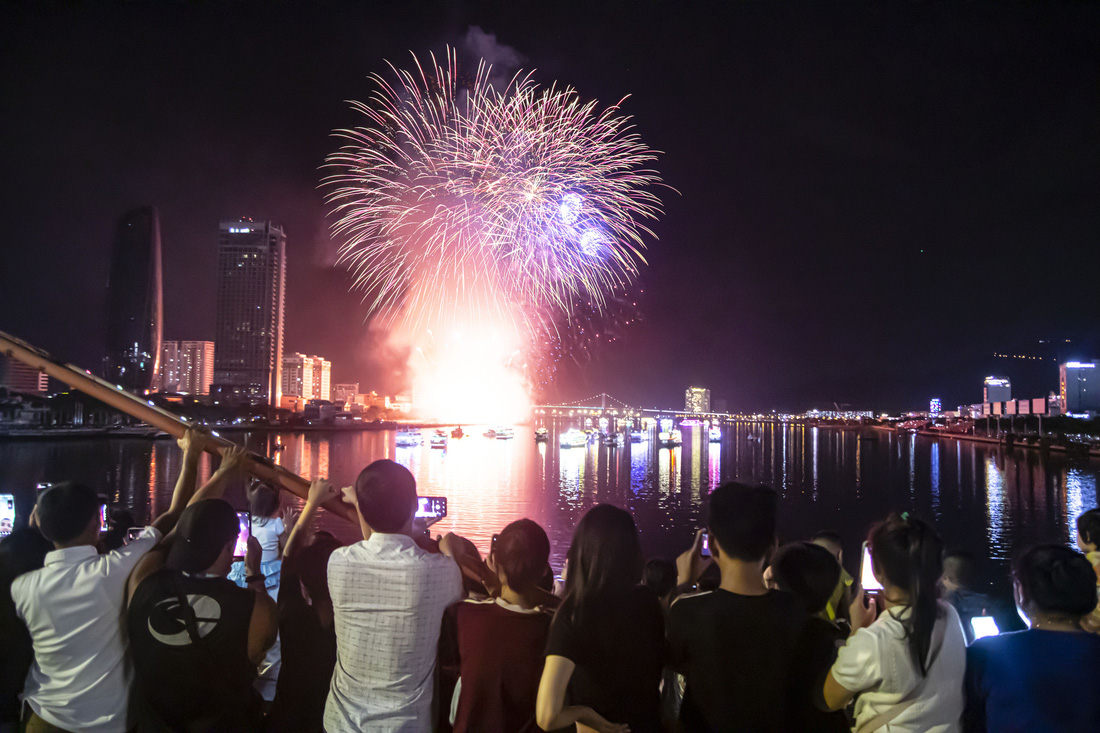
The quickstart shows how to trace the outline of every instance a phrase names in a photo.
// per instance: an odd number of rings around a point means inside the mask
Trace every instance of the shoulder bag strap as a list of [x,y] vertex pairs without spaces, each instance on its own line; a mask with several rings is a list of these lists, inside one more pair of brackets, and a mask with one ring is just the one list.
[[947,623],[937,624],[933,635],[933,644],[925,675],[917,685],[902,699],[886,710],[876,715],[856,728],[856,733],[872,733],[886,726],[914,704],[920,696],[932,671],[933,666],[943,645]]

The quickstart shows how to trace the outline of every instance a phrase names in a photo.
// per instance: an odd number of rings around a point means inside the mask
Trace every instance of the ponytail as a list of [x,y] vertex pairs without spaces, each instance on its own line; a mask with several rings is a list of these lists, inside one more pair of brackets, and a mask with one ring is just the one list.
[[871,529],[869,541],[875,567],[892,585],[907,590],[909,602],[905,610],[897,616],[906,631],[905,637],[910,654],[921,675],[928,675],[927,662],[930,653],[934,629],[939,614],[937,584],[942,572],[943,543],[931,526],[906,512],[900,515],[894,514]]

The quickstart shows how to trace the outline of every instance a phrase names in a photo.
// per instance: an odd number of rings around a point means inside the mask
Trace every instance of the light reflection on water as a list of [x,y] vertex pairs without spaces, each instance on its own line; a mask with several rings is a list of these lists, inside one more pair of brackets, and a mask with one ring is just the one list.
[[[1072,542],[1074,518],[1095,504],[1100,461],[1021,450],[1009,451],[985,444],[863,431],[765,424],[735,424],[724,429],[720,443],[709,443],[705,428],[685,428],[682,447],[661,449],[654,440],[611,448],[593,444],[580,448],[558,448],[558,432],[572,426],[550,424],[550,442],[535,444],[532,427],[517,427],[513,441],[488,439],[475,427],[440,451],[425,444],[415,448],[395,448],[393,432],[248,434],[247,444],[301,475],[326,475],[340,486],[350,485],[361,468],[378,458],[391,458],[407,466],[416,476],[420,494],[448,496],[450,516],[432,530],[464,533],[485,552],[492,534],[514,519],[527,516],[544,525],[552,541],[554,566],[560,568],[574,524],[588,507],[603,501],[625,506],[634,513],[647,553],[673,556],[687,546],[701,519],[704,496],[725,479],[772,484],[783,496],[782,539],[804,538],[821,529],[839,531],[845,538],[848,558],[853,560],[868,526],[891,510],[909,510],[935,521],[948,546],[963,548],[989,560],[983,570],[988,581],[1001,581],[1014,548],[1038,541]],[[166,509],[181,459],[172,442],[124,439],[59,442],[0,443],[0,493],[15,493],[21,511],[27,512],[36,482],[82,479],[143,518]],[[320,523],[350,542],[356,529],[323,514]],[[237,486],[227,498],[243,507],[243,487]],[[210,476],[209,461],[203,461],[202,478]]]

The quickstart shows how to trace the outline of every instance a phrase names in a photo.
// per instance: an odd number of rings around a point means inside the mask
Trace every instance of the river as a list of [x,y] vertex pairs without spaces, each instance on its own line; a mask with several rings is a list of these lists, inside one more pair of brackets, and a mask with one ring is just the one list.
[[[704,496],[720,482],[732,480],[771,485],[782,494],[780,532],[782,540],[806,538],[817,530],[830,529],[845,537],[846,563],[854,573],[858,549],[869,525],[892,510],[913,512],[934,522],[948,547],[966,549],[981,558],[980,573],[986,584],[1004,589],[1011,553],[1026,544],[1045,541],[1072,543],[1074,518],[1096,504],[1100,461],[944,438],[929,438],[882,431],[741,423],[725,428],[720,442],[710,443],[703,428],[684,428],[684,445],[669,450],[649,441],[612,448],[598,446],[558,448],[557,432],[569,426],[550,423],[551,441],[536,444],[533,427],[517,427],[512,441],[486,438],[477,427],[442,450],[429,448],[427,430],[421,447],[397,448],[393,431],[234,435],[299,474],[327,476],[340,486],[350,485],[359,471],[374,459],[391,458],[407,466],[416,476],[420,495],[447,496],[450,515],[432,531],[455,531],[472,539],[484,553],[492,535],[515,518],[530,517],[546,528],[552,542],[552,564],[560,570],[574,525],[588,507],[603,501],[629,508],[637,522],[646,554],[673,556],[684,549],[702,520]],[[29,511],[36,483],[73,479],[88,483],[143,520],[166,508],[181,459],[174,442],[133,439],[91,439],[85,440],[0,443],[0,493],[15,493],[20,514]],[[355,539],[355,527],[323,513],[318,522],[349,542]],[[227,497],[243,509],[243,484],[232,488]],[[203,477],[210,475],[209,460],[203,460]]]

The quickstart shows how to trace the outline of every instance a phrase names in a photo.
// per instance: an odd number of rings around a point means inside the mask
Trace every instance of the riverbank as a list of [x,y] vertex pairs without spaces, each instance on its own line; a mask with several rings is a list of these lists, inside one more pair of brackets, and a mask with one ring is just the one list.
[[[1042,437],[1032,436],[1011,436],[1015,439],[1008,441],[1005,436],[998,437],[930,430],[919,430],[914,433],[924,437],[951,439],[975,443],[980,443],[1015,448],[1027,448],[1041,451],[1100,458],[1100,447],[1092,447],[1078,443],[1065,444],[1056,442],[1047,436]],[[877,431],[896,433],[896,429],[890,426],[877,425],[872,427]]]

